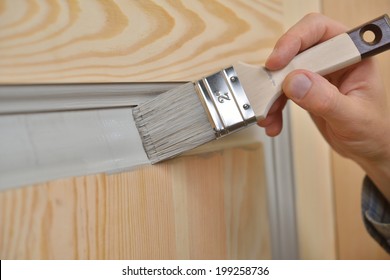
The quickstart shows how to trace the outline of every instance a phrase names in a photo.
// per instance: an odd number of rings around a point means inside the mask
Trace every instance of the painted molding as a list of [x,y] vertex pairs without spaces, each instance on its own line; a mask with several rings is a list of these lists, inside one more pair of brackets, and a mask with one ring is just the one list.
[[54,179],[106,172],[117,172],[133,168],[150,163],[144,151],[140,137],[133,121],[131,108],[112,109],[86,110],[48,113],[0,115],[0,190],[31,184],[46,182]]
[[0,114],[32,113],[41,112],[89,109],[112,108],[134,106],[154,97],[183,83],[175,82],[170,83],[116,83],[94,84],[34,84],[12,85],[0,85]]

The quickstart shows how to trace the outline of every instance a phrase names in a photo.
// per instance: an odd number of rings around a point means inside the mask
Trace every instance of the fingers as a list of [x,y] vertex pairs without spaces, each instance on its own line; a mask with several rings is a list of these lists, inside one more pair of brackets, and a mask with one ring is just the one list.
[[272,137],[277,135],[281,132],[283,124],[282,111],[287,101],[286,95],[282,95],[276,100],[270,109],[268,114],[266,118],[262,120],[258,121],[258,125],[265,128],[266,133],[267,135]]
[[265,127],[265,131],[268,136],[272,137],[277,136],[281,132],[283,125],[283,120],[282,113],[281,111],[279,112],[274,114],[270,116],[269,117],[269,123]]
[[341,33],[345,32],[346,27],[335,21],[320,14],[313,13],[306,16],[288,30],[277,42],[272,53],[271,54],[265,64],[266,67],[271,70],[277,70],[287,65],[296,54],[318,43],[329,39]]
[[290,73],[286,78],[283,84],[283,90],[288,98],[292,100],[301,107],[311,113],[332,122],[344,119],[351,114],[350,113],[351,105],[348,99],[348,97],[340,93],[338,89],[324,78],[317,74],[303,70],[297,70]]
[[[265,66],[271,70],[277,70],[285,66],[300,52],[316,44],[329,39],[341,33],[345,32],[346,28],[341,24],[320,14],[313,13],[306,16],[296,24],[289,29],[277,42],[273,51],[266,62]],[[286,95],[303,108],[314,114],[325,115],[332,111],[333,106],[338,102],[337,94],[338,90],[323,78],[314,74],[307,73],[307,77],[303,74],[295,77],[291,75],[284,84],[283,90],[287,90]],[[274,136],[280,133],[283,124],[282,119],[282,110],[286,103],[286,98],[285,96],[273,104],[266,119],[259,121],[258,125],[265,128],[267,135]],[[326,94],[318,94],[322,90],[326,90]]]

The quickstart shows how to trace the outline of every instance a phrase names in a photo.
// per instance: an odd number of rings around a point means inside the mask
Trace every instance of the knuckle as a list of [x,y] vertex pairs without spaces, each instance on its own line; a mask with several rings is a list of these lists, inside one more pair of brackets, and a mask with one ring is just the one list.
[[317,12],[310,12],[304,16],[307,18],[317,18],[322,17],[322,14],[321,14]]

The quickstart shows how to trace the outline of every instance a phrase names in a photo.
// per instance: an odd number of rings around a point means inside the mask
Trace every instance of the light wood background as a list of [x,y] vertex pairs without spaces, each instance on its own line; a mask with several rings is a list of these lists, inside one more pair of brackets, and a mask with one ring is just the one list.
[[[234,259],[271,258],[267,197],[263,157],[264,153],[261,143],[254,142],[220,150],[182,157],[159,165],[113,175],[99,175],[64,179],[0,193],[0,259],[176,259]],[[173,81],[194,79],[239,60],[261,64],[284,29],[284,22],[288,14],[284,9],[284,1],[204,1],[130,1],[88,0],[82,1],[0,0],[0,83],[114,82],[133,81]]]
[[196,1],[181,1],[169,0],[163,1],[89,0],[83,1],[1,0],[0,13],[0,83],[71,82],[90,82],[157,81],[192,80],[206,73],[211,73],[223,66],[227,66],[238,60],[249,61],[253,63],[262,62],[283,30],[283,1],[237,1],[233,0],[221,1],[200,0]]
[[[390,259],[390,257],[368,234],[364,227],[360,213],[361,193],[361,186],[364,175],[363,171],[358,165],[351,161],[341,157],[332,151],[332,158],[335,212],[337,219],[336,229],[337,249],[337,256],[341,259]],[[323,12],[327,15],[342,22],[351,27],[359,25],[385,13],[390,14],[390,1],[386,0],[375,0],[371,1],[359,0],[323,0]],[[390,100],[390,63],[390,53],[386,52],[376,57],[384,80],[388,95]]]

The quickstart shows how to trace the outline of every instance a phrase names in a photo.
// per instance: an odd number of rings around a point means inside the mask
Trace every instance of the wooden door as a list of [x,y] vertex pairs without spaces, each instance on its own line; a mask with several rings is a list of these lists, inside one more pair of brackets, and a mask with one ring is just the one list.
[[[270,224],[264,146],[258,137],[243,135],[207,146],[165,163],[116,174],[99,174],[81,177],[65,178],[0,193],[0,258],[5,259],[229,259],[272,258]],[[79,83],[184,81],[193,80],[240,60],[255,64],[263,64],[277,39],[287,27],[311,9],[313,1],[299,1],[299,10],[287,0],[230,1],[168,1],[88,0],[84,1],[0,0],[0,83]]]

